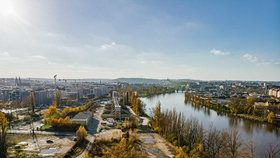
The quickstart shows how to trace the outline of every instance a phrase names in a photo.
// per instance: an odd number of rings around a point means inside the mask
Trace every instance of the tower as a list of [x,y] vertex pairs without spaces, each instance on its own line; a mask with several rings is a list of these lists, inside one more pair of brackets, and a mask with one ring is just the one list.
[[18,85],[21,86],[21,78],[19,76],[18,81]]
[[54,75],[54,79],[55,89],[57,86],[56,81],[57,75]]
[[16,76],[15,81],[15,86],[18,86],[18,78]]

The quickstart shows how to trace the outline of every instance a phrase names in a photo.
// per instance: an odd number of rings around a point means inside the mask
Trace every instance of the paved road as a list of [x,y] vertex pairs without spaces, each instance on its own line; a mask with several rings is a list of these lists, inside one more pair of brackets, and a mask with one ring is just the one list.
[[132,110],[130,106],[126,106],[131,114],[135,116],[137,116],[133,110]]
[[87,139],[89,142],[87,145],[87,146],[80,155],[75,158],[83,158],[84,154],[84,153],[89,151],[92,145],[92,144],[94,141],[97,133],[99,133],[101,126],[101,120],[102,122],[101,114],[103,113],[104,109],[104,107],[99,107],[96,112],[92,119],[91,119],[89,124],[88,126],[89,132],[89,136],[88,134]]
[[95,117],[98,121],[99,119],[99,123],[96,130],[97,132],[96,133],[100,132],[101,126],[101,121],[103,120],[101,116],[104,110],[104,107],[99,107],[96,112],[94,116],[94,119]]
[[75,158],[83,158],[83,157],[85,153],[85,152],[89,152],[91,148],[93,141],[94,143],[95,137],[96,136],[93,136],[89,135],[89,137],[88,135],[86,139],[90,142],[87,144],[87,146],[80,155]]
[[[59,132],[55,131],[57,132],[42,131],[35,131],[34,130],[35,134],[48,135],[64,136],[72,136],[76,134],[75,132]],[[8,130],[8,132],[6,133],[13,134],[29,134],[33,133],[29,130]]]
[[137,116],[130,106],[126,106],[132,115],[133,115],[139,119],[142,119],[141,124],[142,125],[149,125],[149,119],[146,117],[141,117]]

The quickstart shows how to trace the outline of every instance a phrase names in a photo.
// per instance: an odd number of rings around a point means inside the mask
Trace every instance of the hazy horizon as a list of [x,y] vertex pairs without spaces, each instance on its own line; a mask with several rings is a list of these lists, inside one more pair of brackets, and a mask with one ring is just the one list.
[[[108,80],[125,79],[139,79],[156,80],[189,80],[206,81],[248,81],[248,82],[252,81],[255,82],[253,81],[273,82],[280,82],[279,80],[245,80],[231,79],[227,80],[221,79],[211,80],[203,79],[185,78],[154,78],[136,77],[127,77],[109,78],[59,78],[58,76],[57,80],[61,79],[62,80]],[[53,80],[54,78],[35,77],[26,77],[17,76],[13,77],[0,77],[0,79],[14,79],[20,77],[22,79],[32,79],[32,80],[36,79],[40,79]]]
[[107,1],[89,0],[82,1],[68,0],[57,1],[53,0],[44,1],[30,0],[0,0],[0,78],[13,78],[17,76],[24,78],[52,78],[56,73],[60,78],[75,79],[110,79],[123,78],[182,79],[207,80],[236,80],[259,81],[280,81],[280,1],[275,0],[267,1],[260,0],[236,1],[225,1],[221,0],[213,1],[142,1],[111,0]]

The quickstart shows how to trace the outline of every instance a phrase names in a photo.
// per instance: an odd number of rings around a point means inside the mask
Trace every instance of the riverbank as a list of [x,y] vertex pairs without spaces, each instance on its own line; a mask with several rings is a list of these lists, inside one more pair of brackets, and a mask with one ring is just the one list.
[[235,116],[242,118],[255,121],[264,122],[271,124],[271,123],[268,122],[266,118],[258,117],[259,116],[254,116],[246,114],[238,114]]
[[171,111],[175,109],[178,112],[182,113],[182,117],[186,119],[194,119],[204,126],[205,132],[215,128],[220,131],[235,129],[239,130],[241,139],[244,140],[253,141],[256,145],[255,153],[261,157],[265,157],[265,153],[267,148],[270,144],[275,145],[280,142],[280,128],[277,128],[276,126],[258,121],[253,121],[248,119],[244,119],[240,117],[225,113],[219,112],[198,104],[194,105],[189,102],[185,102],[185,96],[183,92],[161,95],[148,98],[141,98],[141,100],[146,106],[145,111],[151,118],[153,115],[153,110],[160,101],[161,105],[161,110],[164,111],[168,110]]
[[271,122],[269,122],[267,118],[254,115],[241,113],[237,113],[237,114],[230,111],[234,111],[229,107],[214,103],[210,100],[212,99],[208,97],[203,97],[198,95],[185,92],[185,102],[188,102],[195,105],[202,106],[206,107],[215,111],[218,113],[221,113],[245,119],[253,121],[257,121],[263,123],[271,124],[276,126],[280,126],[278,124]]
[[139,97],[152,97],[157,95],[168,94],[174,93],[176,90],[175,88],[171,88],[173,89],[169,89],[164,91],[153,92],[155,93],[145,92],[139,93]]

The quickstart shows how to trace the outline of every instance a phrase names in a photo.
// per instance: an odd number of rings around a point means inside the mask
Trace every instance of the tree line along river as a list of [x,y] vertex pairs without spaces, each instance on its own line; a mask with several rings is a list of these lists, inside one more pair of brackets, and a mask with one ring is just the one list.
[[266,150],[270,144],[280,144],[280,128],[274,126],[270,124],[257,122],[254,121],[236,117],[218,114],[216,111],[209,109],[203,106],[195,106],[189,103],[185,103],[185,97],[183,92],[179,92],[177,93],[165,94],[142,98],[141,99],[145,105],[145,110],[148,115],[152,116],[153,109],[160,101],[162,110],[171,110],[175,109],[177,112],[181,112],[187,118],[192,118],[196,119],[201,122],[203,126],[206,131],[211,126],[215,127],[220,130],[226,130],[234,128],[238,129],[241,137],[244,144],[250,142],[248,141],[253,140],[256,146],[256,154],[262,157]]

